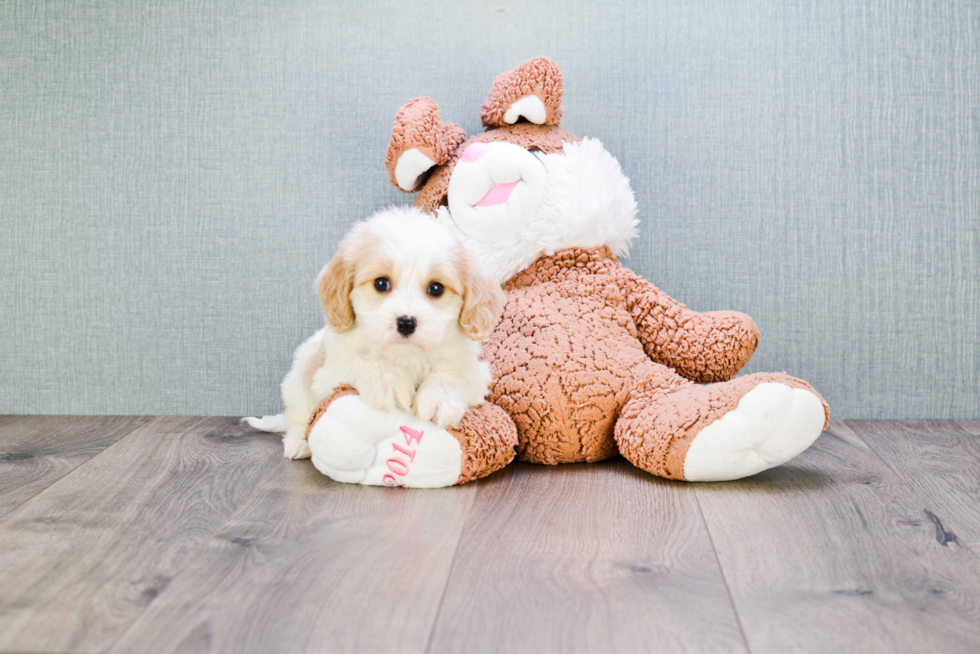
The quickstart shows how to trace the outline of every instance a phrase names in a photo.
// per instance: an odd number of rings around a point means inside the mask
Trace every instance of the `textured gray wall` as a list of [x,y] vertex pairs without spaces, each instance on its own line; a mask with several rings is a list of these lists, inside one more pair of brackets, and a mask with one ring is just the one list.
[[495,75],[534,55],[547,54],[559,62],[566,79],[564,128],[602,139],[633,181],[644,226],[629,265],[698,310],[735,307],[756,317],[764,340],[748,370],[785,370],[811,381],[828,399],[837,418],[980,417],[980,6],[974,2],[591,2],[326,2],[322,0],[209,2],[0,2],[0,412],[239,414],[278,410],[278,384],[296,344],[321,324],[311,282],[349,223],[384,205],[411,199],[390,188],[382,160],[392,120],[401,104],[420,93],[437,99],[445,119],[477,131],[478,110]]

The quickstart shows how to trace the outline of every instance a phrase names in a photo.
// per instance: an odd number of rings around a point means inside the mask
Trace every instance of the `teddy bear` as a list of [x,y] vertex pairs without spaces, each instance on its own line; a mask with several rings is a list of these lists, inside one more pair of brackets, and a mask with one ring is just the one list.
[[541,56],[496,77],[480,115],[485,131],[468,138],[460,126],[443,123],[436,103],[424,96],[408,102],[397,114],[385,159],[392,183],[406,193],[418,193],[414,204],[450,228],[501,284],[508,298],[502,317],[482,347],[482,357],[490,363],[494,378],[485,403],[469,411],[456,428],[442,429],[404,412],[384,412],[370,407],[352,388],[340,388],[317,405],[306,430],[313,463],[321,472],[340,482],[409,487],[437,487],[463,483],[488,475],[515,459],[538,464],[597,462],[619,455],[653,475],[674,480],[717,481],[743,478],[789,461],[816,440],[829,420],[829,406],[809,384],[784,373],[758,373],[735,378],[759,345],[760,333],[750,316],[734,311],[694,312],[620,263],[637,233],[637,207],[631,186],[616,159],[596,139],[577,137],[561,128],[563,80],[557,64]]

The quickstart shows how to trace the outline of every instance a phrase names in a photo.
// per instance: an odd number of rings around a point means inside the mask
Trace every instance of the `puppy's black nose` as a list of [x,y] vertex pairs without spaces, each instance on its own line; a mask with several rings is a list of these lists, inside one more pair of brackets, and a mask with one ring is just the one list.
[[415,317],[406,316],[397,317],[397,331],[404,336],[409,336],[415,331],[417,324]]

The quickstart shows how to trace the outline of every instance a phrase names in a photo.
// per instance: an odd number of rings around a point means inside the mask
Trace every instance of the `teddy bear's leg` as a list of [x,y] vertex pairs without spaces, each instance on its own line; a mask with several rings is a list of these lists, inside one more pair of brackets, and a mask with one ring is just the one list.
[[616,424],[615,437],[621,453],[635,465],[659,476],[690,481],[717,481],[739,479],[785,463],[809,447],[825,427],[830,409],[818,393],[805,382],[781,373],[757,373],[726,382],[708,385],[674,383],[667,391],[657,381],[663,374],[654,377],[653,382],[638,388],[625,406]]
[[311,418],[307,434],[313,464],[324,474],[339,482],[423,488],[443,487],[468,482],[500,469],[514,458],[517,435],[515,424],[503,410],[489,402],[469,411],[458,427],[447,430],[402,411],[382,411],[369,406],[353,389],[345,388],[337,391],[318,405]]

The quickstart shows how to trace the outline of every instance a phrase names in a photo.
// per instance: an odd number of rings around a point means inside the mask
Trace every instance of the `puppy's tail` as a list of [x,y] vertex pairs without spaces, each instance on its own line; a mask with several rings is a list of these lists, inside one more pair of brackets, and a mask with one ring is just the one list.
[[259,417],[246,417],[241,419],[241,422],[246,423],[255,429],[272,433],[283,433],[287,431],[288,427],[288,422],[284,413],[276,415]]

